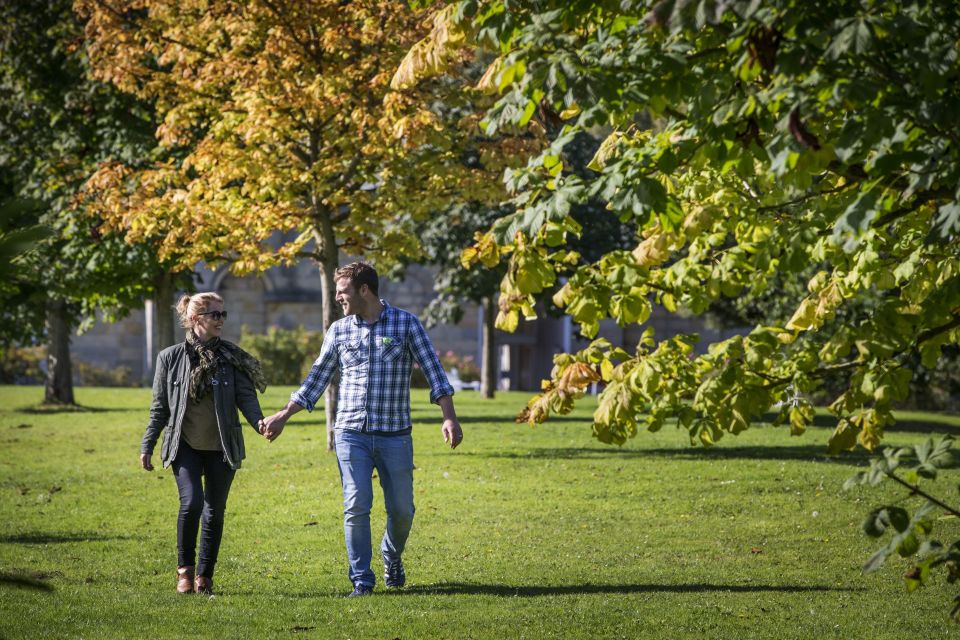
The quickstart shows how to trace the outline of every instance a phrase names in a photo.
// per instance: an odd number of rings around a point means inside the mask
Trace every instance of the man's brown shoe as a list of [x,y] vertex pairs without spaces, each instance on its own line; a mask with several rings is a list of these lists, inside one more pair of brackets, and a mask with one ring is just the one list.
[[202,576],[196,576],[195,582],[196,592],[199,594],[209,595],[213,595],[212,588],[212,579]]
[[177,582],[177,592],[182,594],[193,593],[194,591],[194,578],[195,566],[185,566],[183,567],[178,567],[177,572],[178,579]]

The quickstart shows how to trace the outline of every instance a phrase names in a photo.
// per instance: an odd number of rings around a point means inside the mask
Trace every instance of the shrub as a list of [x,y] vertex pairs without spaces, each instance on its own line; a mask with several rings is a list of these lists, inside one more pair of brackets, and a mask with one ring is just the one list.
[[41,365],[46,355],[46,348],[42,346],[32,347],[11,347],[0,350],[0,384],[43,384],[45,375]]
[[430,387],[423,371],[416,362],[414,362],[411,373],[411,377],[410,384],[411,388],[424,389]]
[[73,376],[74,384],[78,386],[117,387],[133,387],[140,386],[139,381],[135,379],[130,368],[126,366],[104,367],[78,360],[73,363]]
[[440,361],[445,371],[450,372],[453,368],[457,369],[460,379],[464,382],[480,381],[480,369],[471,355],[460,356],[449,350],[440,356]]
[[[448,351],[438,355],[441,364],[444,371],[449,373],[453,368],[457,369],[460,380],[466,383],[477,381],[480,379],[480,370],[472,356],[459,356],[452,351]],[[411,374],[411,388],[430,388],[424,373],[416,362],[414,362]]]
[[289,330],[270,326],[266,334],[256,334],[249,332],[247,327],[243,325],[239,346],[259,359],[263,367],[264,374],[269,384],[291,385],[300,384],[319,352],[323,333],[307,330],[301,325],[295,329]]

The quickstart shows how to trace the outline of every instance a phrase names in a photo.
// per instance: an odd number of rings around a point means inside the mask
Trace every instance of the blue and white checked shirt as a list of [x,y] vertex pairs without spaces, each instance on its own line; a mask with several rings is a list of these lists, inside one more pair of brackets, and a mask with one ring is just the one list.
[[411,427],[409,390],[412,365],[415,360],[423,371],[431,389],[430,401],[436,404],[440,398],[454,393],[425,329],[415,315],[393,307],[381,300],[385,307],[376,323],[369,325],[357,314],[334,322],[325,335],[321,351],[300,389],[290,395],[292,401],[311,412],[338,368],[341,375],[335,428],[362,431],[402,431]]

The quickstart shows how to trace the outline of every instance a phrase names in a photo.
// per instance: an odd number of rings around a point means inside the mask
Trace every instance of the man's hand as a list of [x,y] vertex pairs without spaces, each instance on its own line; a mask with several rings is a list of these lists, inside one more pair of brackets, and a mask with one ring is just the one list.
[[140,463],[142,468],[147,471],[153,471],[154,467],[151,462],[152,454],[141,453],[140,456]]
[[275,440],[282,432],[288,418],[285,414],[283,410],[275,414],[260,421],[260,432],[271,442]]
[[441,429],[445,443],[449,444],[451,449],[455,449],[463,440],[463,433],[459,422],[455,419],[445,419]]

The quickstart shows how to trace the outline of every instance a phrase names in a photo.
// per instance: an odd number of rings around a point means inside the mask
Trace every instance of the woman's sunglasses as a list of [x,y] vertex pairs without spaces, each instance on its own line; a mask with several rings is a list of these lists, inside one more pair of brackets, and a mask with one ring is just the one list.
[[222,319],[227,319],[227,311],[221,311],[215,310],[213,311],[203,312],[196,315],[210,315],[214,321],[218,321]]

